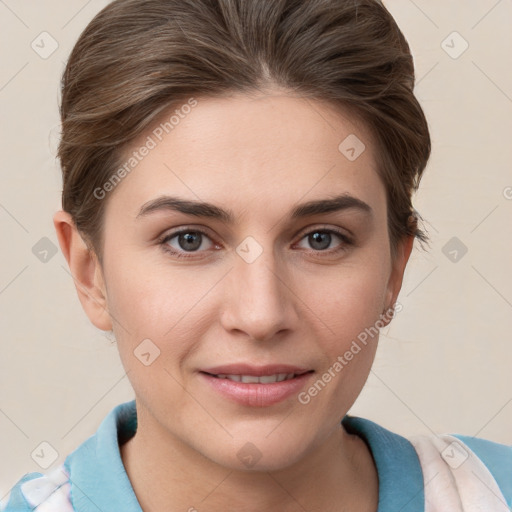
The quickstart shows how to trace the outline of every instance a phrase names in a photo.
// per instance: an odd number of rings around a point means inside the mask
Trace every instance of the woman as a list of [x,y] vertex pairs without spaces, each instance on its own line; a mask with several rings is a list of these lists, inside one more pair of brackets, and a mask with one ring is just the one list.
[[431,152],[427,119],[413,94],[414,68],[408,44],[385,7],[378,1],[206,0],[116,0],[93,19],[76,44],[63,75],[60,157],[63,174],[63,210],[55,213],[54,224],[86,315],[96,327],[115,334],[123,364],[137,399],[114,409],[97,431],[50,474],[26,474],[12,490],[6,510],[106,511],[217,510],[348,510],[361,512],[509,510],[512,505],[512,448],[485,440],[457,436],[405,439],[368,420],[346,415],[366,382],[376,350],[379,329],[391,321],[414,240],[427,241],[411,202]]

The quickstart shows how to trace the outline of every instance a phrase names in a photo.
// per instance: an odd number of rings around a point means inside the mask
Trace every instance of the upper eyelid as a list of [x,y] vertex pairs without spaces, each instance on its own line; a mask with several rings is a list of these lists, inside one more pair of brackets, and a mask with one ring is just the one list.
[[336,228],[326,225],[317,225],[312,227],[308,226],[299,231],[298,236],[303,236],[312,232],[319,231],[324,231],[333,232],[336,234],[345,236],[350,239],[353,235],[346,229],[338,227]]

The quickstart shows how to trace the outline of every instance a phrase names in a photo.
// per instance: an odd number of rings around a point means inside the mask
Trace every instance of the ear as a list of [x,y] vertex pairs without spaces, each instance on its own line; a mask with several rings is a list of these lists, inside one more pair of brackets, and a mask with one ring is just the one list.
[[98,328],[105,331],[112,330],[112,324],[108,310],[105,283],[101,266],[95,253],[86,244],[78,231],[70,214],[64,211],[58,211],[53,218],[54,225],[56,230],[60,247],[67,261],[82,306],[91,322]]
[[[403,278],[406,266],[410,256],[413,247],[414,239],[414,235],[410,235],[403,238],[398,244],[395,258],[392,262],[392,267],[387,287],[384,313],[392,308],[396,302],[397,298],[402,286]],[[392,318],[388,315],[384,315],[382,318],[385,325],[389,324]]]

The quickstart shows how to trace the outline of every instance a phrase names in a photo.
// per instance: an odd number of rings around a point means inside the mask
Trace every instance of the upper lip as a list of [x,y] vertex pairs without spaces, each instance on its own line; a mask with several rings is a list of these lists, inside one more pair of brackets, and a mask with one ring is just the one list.
[[256,366],[242,363],[236,363],[234,364],[229,364],[202,369],[200,371],[215,375],[223,374],[228,375],[239,375],[262,376],[266,376],[278,374],[295,374],[297,375],[312,371],[311,369],[292,365],[282,364],[276,364],[260,366]]

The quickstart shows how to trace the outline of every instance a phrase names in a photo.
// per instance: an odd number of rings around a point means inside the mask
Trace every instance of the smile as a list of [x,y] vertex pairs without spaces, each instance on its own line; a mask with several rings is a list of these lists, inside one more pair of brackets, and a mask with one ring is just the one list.
[[203,371],[199,373],[202,377],[207,385],[217,394],[229,400],[245,406],[258,407],[263,407],[270,406],[296,395],[302,390],[314,372],[310,371],[299,373],[277,373],[269,375],[225,374],[215,374]]
[[241,382],[246,383],[257,383],[266,384],[288,380],[293,378],[297,375],[293,373],[286,374],[282,373],[278,374],[264,376],[244,375],[228,375],[224,374],[214,375],[216,377],[222,379],[229,379],[233,381]]

